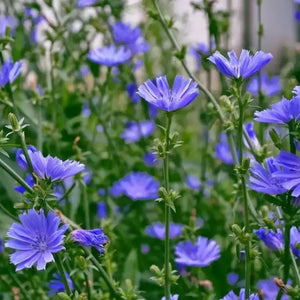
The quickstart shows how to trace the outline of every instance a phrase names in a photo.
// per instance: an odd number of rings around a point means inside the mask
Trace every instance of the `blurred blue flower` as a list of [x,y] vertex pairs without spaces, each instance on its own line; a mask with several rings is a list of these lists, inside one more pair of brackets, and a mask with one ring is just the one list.
[[97,205],[97,215],[100,220],[105,219],[107,216],[107,207],[105,202],[98,202]]
[[272,231],[271,230],[267,231],[263,228],[258,229],[260,230],[254,230],[254,233],[256,233],[257,237],[264,242],[264,243],[269,249],[279,251],[283,249],[284,248],[283,237],[282,231],[279,229],[277,229],[277,233],[275,233]]
[[77,229],[71,232],[71,235],[74,241],[78,242],[81,246],[91,246],[98,250],[101,255],[105,250],[104,246],[109,242],[108,237],[104,234],[102,229],[98,228],[97,229],[87,230],[81,229]]
[[85,7],[94,5],[96,2],[96,0],[77,0],[77,2],[76,6],[79,8],[83,8]]
[[277,154],[276,160],[276,164],[283,168],[274,173],[274,177],[282,182],[282,187],[290,191],[293,191],[292,194],[293,197],[297,197],[300,196],[300,158],[296,155],[283,150],[282,149],[278,155]]
[[261,146],[256,135],[256,133],[254,129],[254,125],[253,122],[249,122],[245,124],[244,123],[244,128],[246,131],[249,137],[251,144],[250,146],[248,142],[246,139],[247,138],[243,138],[244,145],[250,150],[251,149],[251,145],[253,146],[255,150],[259,151],[261,148]]
[[[33,187],[35,182],[34,179],[31,174],[27,174],[25,180],[27,184],[31,187]],[[16,186],[15,185],[14,190],[20,193],[21,194],[25,193],[26,189],[23,186],[19,185],[21,186]]]
[[[170,300],[178,300],[179,295],[177,294],[173,295],[170,295]],[[161,300],[166,300],[165,296],[164,298],[163,296]]]
[[113,188],[111,188],[110,193],[112,193],[112,189],[115,196],[116,197],[123,195],[125,195],[133,200],[149,200],[156,199],[158,196],[159,182],[157,181],[151,176],[144,172],[132,172],[127,175],[118,181],[114,183]]
[[157,116],[158,112],[158,108],[155,106],[149,103],[148,104],[148,110],[150,119],[153,119]]
[[3,243],[3,239],[0,238],[0,254],[4,252]]
[[146,165],[150,166],[154,166],[158,164],[157,155],[154,153],[150,152],[143,154],[143,159]]
[[300,11],[298,10],[294,12],[294,16],[296,20],[296,21],[300,22]]
[[[157,239],[164,240],[165,238],[165,224],[158,222],[156,222],[151,225],[147,226],[145,230],[146,234],[152,237],[159,238]],[[172,223],[171,223],[169,227],[169,238],[172,239],[177,237],[181,235],[182,230],[183,226],[182,224]]]
[[130,83],[126,85],[126,90],[130,99],[135,103],[133,104],[137,104],[140,100],[140,98],[138,94],[137,93],[137,84],[135,83]]
[[142,244],[141,247],[141,251],[144,255],[145,254],[149,253],[150,249],[149,245],[147,244]]
[[[261,89],[263,93],[267,96],[274,96],[280,93],[282,88],[280,78],[279,76],[274,76],[269,78],[267,74],[263,72],[260,76],[261,84]],[[247,90],[252,94],[254,95],[258,95],[259,89],[259,76],[256,76],[251,79],[247,86]]]
[[91,113],[90,106],[89,108],[89,104],[90,103],[86,102],[84,104],[83,102],[82,110],[81,114],[85,117],[89,117]]
[[235,285],[239,279],[239,274],[232,272],[230,273],[228,273],[227,278],[228,283],[231,285]]
[[0,72],[0,87],[4,87],[8,82],[11,83],[17,78],[22,70],[23,65],[21,60],[18,61],[14,63],[12,61],[10,57],[8,60],[3,63],[2,68]]
[[165,76],[157,77],[154,81],[148,80],[138,87],[138,94],[148,102],[153,105],[162,110],[169,111],[173,111],[184,107],[188,105],[198,96],[199,92],[196,81],[194,82],[190,79],[185,80],[183,76],[176,75],[172,88],[170,88],[169,84]]
[[193,266],[202,267],[210,265],[214,261],[220,258],[220,247],[215,240],[209,240],[205,237],[198,237],[195,245],[192,241],[180,242],[175,247],[175,256],[176,254],[175,262],[187,266]]
[[101,196],[105,196],[106,194],[106,190],[104,188],[100,188],[99,190],[98,188],[98,194]]
[[[48,286],[49,290],[48,295],[53,295],[60,292],[64,292],[65,291],[65,287],[61,277],[60,274],[56,273],[54,274],[53,275],[53,279],[49,282]],[[71,290],[74,290],[74,286],[69,274],[67,273],[65,273],[69,286]]]
[[285,193],[287,190],[283,185],[283,180],[280,180],[274,177],[274,173],[280,170],[276,164],[274,158],[266,158],[266,169],[261,165],[259,163],[255,163],[250,169],[250,175],[249,179],[251,184],[250,187],[251,189],[261,193],[269,194],[273,195]]
[[265,123],[276,123],[281,124],[288,123],[292,120],[298,121],[300,118],[300,96],[295,96],[297,97],[294,97],[290,100],[286,99],[283,97],[281,101],[272,105],[271,106],[270,108],[262,111],[256,111],[254,115],[255,117],[255,121]]
[[192,175],[188,175],[186,178],[185,183],[186,181],[187,186],[191,189],[195,191],[199,191],[201,188],[201,183],[200,181],[196,176]]
[[105,46],[105,47],[94,50],[90,50],[89,54],[88,55],[88,59],[96,63],[103,65],[109,66],[111,67],[119,65],[127,61],[131,58],[131,52],[123,46],[120,46],[118,49],[115,45],[111,45],[109,46]]
[[[29,149],[28,154],[31,161],[34,172],[39,176],[44,179],[51,179],[51,181],[62,180],[73,176],[85,170],[85,166],[76,161],[69,160],[63,161],[56,157],[53,157],[49,155],[45,158],[39,150],[34,152]],[[20,164],[27,165],[25,157],[22,152],[19,156],[19,160],[23,163]]]
[[62,245],[63,244],[64,234],[68,227],[66,224],[60,227],[59,228],[60,218],[53,212],[49,212],[47,216],[44,215],[44,211],[40,209],[39,213],[33,209],[29,209],[27,213],[20,214],[19,217],[21,224],[17,223],[13,223],[8,232],[7,235],[10,239],[5,243],[5,247],[11,248],[17,250],[12,254],[10,256],[10,262],[16,265],[16,271],[19,271],[25,268],[30,268],[36,264],[38,270],[45,269],[47,263],[55,260],[52,254],[65,249]]
[[227,141],[227,137],[225,133],[221,133],[219,137],[220,138],[220,142],[215,145],[215,156],[224,163],[227,164],[233,165],[234,163],[233,159],[231,154],[230,147]]
[[89,67],[86,65],[82,65],[80,68],[80,73],[82,77],[85,77],[90,71]]
[[[261,290],[263,297],[264,300],[272,300],[276,299],[277,295],[279,291],[279,287],[275,284],[273,278],[269,280],[259,280],[257,286],[257,288]],[[289,298],[286,294],[282,295],[281,300],[288,300]],[[288,284],[290,284],[289,282]]]
[[6,28],[10,28],[11,32],[11,34],[14,34],[14,32],[19,23],[17,18],[10,16],[0,15],[0,37],[4,36],[6,31]]
[[[221,300],[243,300],[247,299],[245,297],[245,289],[241,289],[238,298],[233,291],[230,291],[227,295],[220,299]],[[259,300],[259,296],[256,294],[251,294],[249,298],[249,300]]]
[[300,233],[297,227],[293,226],[290,231],[290,242],[291,248],[295,256],[298,256],[296,257],[300,258],[300,249],[298,248],[300,245]]
[[208,59],[217,66],[218,70],[223,74],[231,78],[239,78],[246,79],[260,71],[273,57],[271,53],[265,53],[262,51],[257,51],[253,57],[248,50],[243,49],[238,59],[237,54],[233,51],[228,52],[229,60],[222,55],[218,50],[211,56]]
[[133,55],[146,52],[150,49],[148,44],[144,39],[142,35],[141,29],[138,27],[132,27],[128,24],[120,21],[114,24],[112,28],[114,42],[120,44],[124,44],[131,51]]
[[126,123],[126,127],[121,136],[127,144],[128,143],[138,142],[141,138],[150,136],[154,130],[155,128],[155,123],[152,121],[143,121],[139,122],[128,122]]

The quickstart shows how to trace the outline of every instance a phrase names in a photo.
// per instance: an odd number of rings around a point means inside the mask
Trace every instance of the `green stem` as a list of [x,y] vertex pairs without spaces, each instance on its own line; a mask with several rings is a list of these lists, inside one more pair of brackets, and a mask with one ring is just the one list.
[[9,217],[13,220],[19,222],[19,218],[11,213],[0,203],[0,210]]
[[88,249],[84,248],[84,250],[87,256],[88,256],[92,259],[91,260],[101,275],[103,279],[111,291],[114,296],[118,299],[120,299],[119,293],[117,291],[115,287],[115,285],[111,280],[102,266]]
[[42,108],[41,103],[38,103],[37,107],[38,111],[37,114],[38,120],[37,137],[38,142],[37,140],[38,149],[41,151],[42,151],[43,144],[43,140],[42,125]]
[[[170,280],[169,282],[170,276],[169,277],[170,269],[169,271],[170,250],[169,232],[170,222],[170,208],[169,204],[165,201],[165,255],[164,259],[165,281],[165,296],[166,300],[170,300]],[[169,138],[172,119],[172,113],[167,112],[167,125],[165,135],[165,155],[163,159],[163,171],[165,190],[166,188],[166,190],[168,194],[170,189],[169,186],[169,146],[170,136]]]
[[32,175],[34,172],[33,167],[29,156],[27,146],[26,144],[24,132],[19,132],[18,135],[20,137],[21,145],[26,161],[30,172]]
[[87,194],[86,185],[85,186],[84,182],[80,181],[80,187],[82,199],[82,202],[84,207],[85,221],[85,227],[89,229],[91,224],[90,223],[90,218],[89,203]]
[[21,185],[26,189],[26,191],[32,194],[34,193],[33,189],[20,177],[13,169],[0,158],[0,167],[3,169],[14,179]]
[[72,296],[72,292],[67,279],[63,264],[61,258],[59,254],[55,254],[55,262],[58,270],[60,274],[62,280],[65,287],[66,292],[71,298]]
[[90,285],[88,276],[86,272],[84,272],[84,274],[86,285],[87,295],[87,299],[90,300],[92,299],[91,292],[91,287]]
[[76,185],[75,181],[71,186],[63,195],[58,201],[59,202],[68,197]]

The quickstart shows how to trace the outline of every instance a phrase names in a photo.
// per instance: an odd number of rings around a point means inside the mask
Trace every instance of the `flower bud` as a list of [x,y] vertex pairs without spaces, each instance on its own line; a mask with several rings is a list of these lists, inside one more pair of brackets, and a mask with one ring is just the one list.
[[8,115],[9,120],[11,124],[11,127],[13,131],[18,132],[21,130],[21,127],[15,115],[16,114],[10,113]]

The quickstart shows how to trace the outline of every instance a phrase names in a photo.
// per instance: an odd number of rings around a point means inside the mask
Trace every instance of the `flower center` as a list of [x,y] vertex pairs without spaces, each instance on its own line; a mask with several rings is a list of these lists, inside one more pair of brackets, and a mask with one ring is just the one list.
[[37,235],[35,238],[35,242],[34,240],[32,247],[33,245],[33,248],[39,251],[44,251],[48,249],[48,247],[47,240],[45,235]]

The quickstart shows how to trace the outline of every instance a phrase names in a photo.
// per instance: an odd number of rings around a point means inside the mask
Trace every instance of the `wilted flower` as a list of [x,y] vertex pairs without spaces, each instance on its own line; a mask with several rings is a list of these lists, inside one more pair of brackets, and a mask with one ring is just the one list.
[[[65,291],[65,287],[61,277],[60,274],[56,273],[53,276],[53,278],[48,285],[49,290],[50,289],[48,293],[49,295],[53,295],[60,292],[64,292]],[[68,273],[65,273],[70,289],[73,290],[74,288],[73,283]]]
[[193,175],[188,175],[185,180],[188,187],[193,190],[198,191],[201,189],[201,183],[197,177]]
[[151,176],[144,172],[131,172],[123,178],[116,182],[113,186],[116,197],[118,196],[125,195],[133,200],[149,200],[156,199],[158,196],[159,183]]
[[229,60],[222,55],[218,50],[211,56],[208,59],[217,66],[218,70],[223,74],[231,78],[239,78],[246,79],[250,77],[260,71],[273,57],[271,53],[265,53],[261,51],[256,52],[254,56],[251,56],[248,50],[243,49],[240,55],[239,59],[234,51],[228,52]]
[[96,0],[77,0],[77,2],[76,6],[79,8],[81,8],[94,5],[96,2]]
[[[45,158],[40,151],[32,152],[29,148],[28,154],[31,161],[34,172],[39,176],[44,179],[51,179],[51,181],[63,180],[67,178],[71,177],[84,170],[85,166],[76,161],[69,160],[63,161],[56,157],[53,157],[49,155]],[[27,162],[23,153],[19,155],[19,160],[22,161],[21,164],[27,165]]]
[[281,194],[286,192],[287,190],[283,185],[283,180],[280,180],[274,177],[274,173],[280,170],[276,164],[274,158],[266,158],[266,169],[261,165],[259,163],[255,163],[250,169],[250,175],[249,179],[251,184],[250,188],[258,192],[269,194]]
[[126,127],[124,131],[121,136],[127,144],[128,143],[138,142],[141,138],[150,136],[154,130],[155,128],[155,123],[152,121],[143,121],[139,122],[128,122],[126,123]]
[[288,189],[286,190],[293,191],[292,196],[296,197],[300,196],[300,157],[294,154],[282,150],[278,155],[276,158],[276,164],[283,168],[274,173],[274,175],[273,175],[276,179],[281,181],[282,183],[283,188]]
[[17,250],[12,254],[10,256],[10,262],[16,265],[16,271],[31,267],[36,264],[38,270],[45,269],[47,263],[55,260],[52,254],[65,249],[62,245],[63,244],[64,234],[68,227],[68,225],[64,225],[59,228],[60,220],[59,218],[55,213],[51,212],[45,217],[43,209],[38,212],[31,208],[27,213],[20,214],[19,217],[21,224],[17,223],[13,223],[8,232],[7,235],[10,239],[5,243],[5,247],[11,248]]
[[192,241],[181,242],[176,245],[175,250],[175,256],[176,254],[175,262],[187,266],[193,266],[202,267],[210,265],[214,261],[220,258],[220,246],[213,240],[209,240],[205,237],[198,237],[195,245]]
[[283,124],[288,123],[292,120],[296,121],[300,119],[300,96],[295,96],[297,97],[294,97],[290,100],[284,98],[279,102],[274,104],[268,109],[261,111],[256,111],[255,114],[255,121],[265,123],[274,123]]
[[[146,227],[146,234],[152,237],[154,237],[163,240],[165,239],[165,224],[163,224],[159,222],[155,223],[154,223],[151,225]],[[175,223],[171,223],[169,227],[169,238],[172,239],[177,237],[180,236],[182,231],[183,225]]]
[[259,89],[259,84],[262,84],[261,85],[261,89],[263,93],[267,96],[274,96],[280,93],[281,91],[281,84],[280,77],[278,76],[274,76],[269,78],[267,74],[263,72],[260,76],[260,78],[261,82],[259,83],[259,77],[254,77],[252,78],[247,86],[247,90],[252,94],[254,95],[258,95]]
[[[247,299],[245,297],[245,289],[241,289],[238,298],[233,291],[230,291],[227,295],[220,299],[221,300],[243,300]],[[249,298],[249,300],[259,300],[259,296],[256,294],[251,294]]]
[[148,102],[153,105],[162,110],[167,111],[173,111],[184,107],[188,105],[198,96],[199,92],[196,81],[194,82],[190,79],[185,80],[183,76],[176,75],[172,88],[170,88],[169,84],[165,76],[157,77],[154,82],[150,80],[148,80],[138,88],[138,94]]
[[22,61],[20,60],[14,63],[12,61],[10,57],[9,59],[2,64],[2,68],[0,72],[0,86],[3,87],[9,82],[10,83],[12,83],[19,75],[22,70],[22,65],[23,67]]
[[80,245],[85,246],[91,246],[95,248],[99,251],[99,254],[102,254],[105,250],[104,246],[109,242],[108,237],[104,234],[102,229],[98,228],[90,230],[78,229],[71,232],[71,235],[74,241],[78,242]]
[[96,63],[103,65],[109,66],[111,67],[119,65],[127,61],[131,58],[131,52],[123,46],[120,46],[118,49],[115,45],[111,45],[98,49],[94,50],[90,50],[89,54],[88,55],[88,59]]
[[269,249],[278,251],[283,249],[284,247],[283,241],[283,237],[282,233],[280,229],[277,229],[277,233],[275,233],[272,231],[271,230],[267,231],[263,228],[258,229],[260,230],[256,230],[254,231],[259,239],[261,239],[264,243]]

